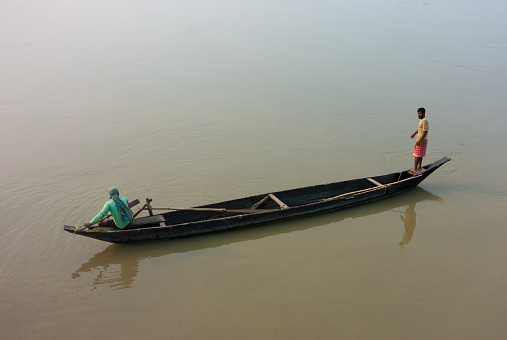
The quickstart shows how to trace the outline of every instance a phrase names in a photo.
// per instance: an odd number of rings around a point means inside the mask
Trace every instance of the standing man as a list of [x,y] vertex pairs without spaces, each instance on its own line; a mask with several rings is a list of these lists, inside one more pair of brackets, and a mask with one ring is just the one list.
[[414,168],[409,170],[413,172],[418,172],[422,171],[422,159],[426,156],[426,152],[428,140],[428,122],[425,117],[425,108],[420,107],[417,112],[420,121],[418,126],[418,130],[411,135],[412,140],[417,134],[416,142],[414,148],[413,155],[415,159],[414,164]]
[[[109,189],[110,200],[106,202],[101,212],[100,212],[89,222],[83,224],[84,227],[89,227],[95,223],[99,222],[99,226],[118,227],[116,228],[122,229],[129,225],[133,219],[133,215],[128,205],[128,200],[124,197],[119,197],[119,192],[117,188],[113,187]],[[110,212],[113,218],[105,221],[99,221],[109,213]]]

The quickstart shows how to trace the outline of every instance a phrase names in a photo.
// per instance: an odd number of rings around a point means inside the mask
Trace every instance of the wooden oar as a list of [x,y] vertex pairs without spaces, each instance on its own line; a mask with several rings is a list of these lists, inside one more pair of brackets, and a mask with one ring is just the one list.
[[148,206],[145,204],[140,208],[139,208],[137,212],[133,214],[133,219],[134,219]]

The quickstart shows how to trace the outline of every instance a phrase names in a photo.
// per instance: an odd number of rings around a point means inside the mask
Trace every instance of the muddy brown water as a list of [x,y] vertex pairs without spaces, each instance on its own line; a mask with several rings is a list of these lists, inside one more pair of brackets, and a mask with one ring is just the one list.
[[[23,1],[10,4],[1,12],[0,67],[0,210],[3,214],[0,242],[0,334],[2,339],[88,339],[97,338],[138,339],[451,339],[499,339],[507,336],[506,252],[507,154],[505,90],[507,86],[507,4],[503,1],[478,2],[345,2],[241,3],[221,1],[129,3],[88,1],[39,3]],[[425,105],[430,128],[427,163],[448,155],[451,160],[411,192],[383,201],[326,215],[238,231],[176,240],[116,245],[64,233],[63,224],[80,224],[91,219],[108,199],[107,188],[117,186],[129,199],[152,197],[154,206],[193,206],[263,193],[398,171],[413,166],[411,133],[417,129],[417,108]]]

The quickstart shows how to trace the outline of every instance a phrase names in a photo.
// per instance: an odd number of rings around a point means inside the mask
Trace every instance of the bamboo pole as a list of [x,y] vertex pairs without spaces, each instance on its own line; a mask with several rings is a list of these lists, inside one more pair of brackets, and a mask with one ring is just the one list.
[[371,191],[377,190],[383,188],[387,189],[386,188],[392,185],[400,183],[409,180],[422,176],[422,174],[419,174],[419,175],[407,178],[403,180],[393,182],[383,185],[365,189],[360,190],[342,194],[340,195],[325,199],[323,200],[326,201],[333,200],[339,198],[355,194],[365,193]]
[[252,209],[236,209],[214,208],[179,208],[175,207],[159,208],[155,208],[153,207],[150,209],[155,210],[168,210],[185,211],[218,212],[241,213],[245,213],[254,214],[264,212],[279,211],[279,209],[256,209],[258,210]]

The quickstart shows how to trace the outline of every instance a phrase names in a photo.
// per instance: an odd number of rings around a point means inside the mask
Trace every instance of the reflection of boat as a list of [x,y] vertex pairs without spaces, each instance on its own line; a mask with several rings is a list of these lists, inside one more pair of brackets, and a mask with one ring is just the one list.
[[451,159],[445,157],[434,163],[424,166],[424,171],[416,174],[406,171],[371,177],[301,188],[254,196],[192,208],[178,210],[156,215],[139,218],[133,221],[128,229],[119,230],[110,228],[90,228],[80,229],[75,226],[65,226],[64,230],[76,234],[110,242],[118,243],[145,240],[181,237],[204,233],[233,229],[297,218],[346,208],[357,205],[390,197],[414,188],[435,170]]
[[130,287],[139,271],[139,263],[146,259],[161,257],[173,254],[181,254],[206,249],[217,248],[236,243],[251,241],[282,234],[296,232],[340,222],[349,218],[360,218],[383,213],[387,211],[398,212],[401,207],[427,201],[439,201],[440,198],[421,188],[417,187],[408,194],[388,200],[380,201],[358,209],[352,209],[330,214],[314,216],[310,218],[282,223],[271,226],[266,225],[255,228],[244,229],[234,233],[216,234],[210,234],[197,238],[181,239],[177,242],[169,240],[157,242],[157,244],[142,242],[128,245],[113,244],[96,254],[78,268],[72,275],[73,280],[82,276],[82,279],[89,280],[92,290],[104,285],[112,289],[120,289]]

